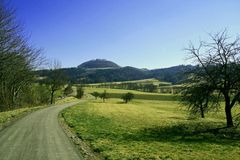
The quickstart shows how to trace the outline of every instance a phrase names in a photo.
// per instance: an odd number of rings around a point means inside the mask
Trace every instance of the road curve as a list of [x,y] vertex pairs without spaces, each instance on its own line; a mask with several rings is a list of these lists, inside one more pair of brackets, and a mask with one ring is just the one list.
[[78,102],[72,103],[57,105],[36,111],[22,118],[0,132],[0,159],[3,160],[79,160],[83,159],[77,150],[70,141],[60,126],[58,122],[58,115],[61,110],[65,108],[73,105]]

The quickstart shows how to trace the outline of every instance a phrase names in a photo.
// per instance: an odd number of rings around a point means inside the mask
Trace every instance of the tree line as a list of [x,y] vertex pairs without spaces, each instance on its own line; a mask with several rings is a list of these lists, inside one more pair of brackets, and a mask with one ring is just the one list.
[[21,26],[16,20],[15,15],[14,9],[7,6],[4,1],[0,1],[0,111],[13,109],[18,108],[24,106],[30,106],[42,104],[50,104],[54,103],[55,95],[56,91],[62,89],[67,82],[67,78],[61,70],[60,67],[60,63],[56,61],[49,63],[50,72],[49,76],[38,81],[36,81],[40,79],[35,74],[38,67],[46,63],[46,60],[42,54],[42,49],[36,48],[29,43],[25,35]]
[[[105,89],[104,92],[100,93],[98,92],[94,92],[90,94],[95,97],[95,101],[96,100],[99,98],[103,100],[104,103],[105,101],[105,100],[109,98],[109,95],[106,91]],[[121,96],[121,98],[125,103],[131,102],[134,97],[134,94],[130,92],[126,93]]]
[[33,72],[42,60],[41,54],[41,50],[35,48],[28,43],[27,40],[23,34],[22,29],[18,24],[15,19],[14,11],[12,9],[8,9],[5,5],[3,1],[0,2],[0,110],[11,109],[20,106],[29,101],[27,98],[31,91],[31,90],[35,76]]
[[[106,88],[117,89],[134,90],[146,92],[156,92],[158,91],[158,87],[160,86],[149,83],[147,84],[135,83],[131,83],[124,82],[117,84],[113,83],[105,84],[107,83],[99,84],[95,87],[100,88]],[[87,84],[86,86],[88,86]]]

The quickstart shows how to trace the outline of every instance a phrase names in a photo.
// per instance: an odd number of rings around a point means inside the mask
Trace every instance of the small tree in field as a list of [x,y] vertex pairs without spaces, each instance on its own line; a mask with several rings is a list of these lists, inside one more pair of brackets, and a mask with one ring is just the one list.
[[104,92],[99,95],[99,96],[103,101],[104,103],[105,101],[108,97],[108,95],[106,91],[106,89]]
[[[233,125],[232,110],[240,100],[240,40],[238,37],[235,39],[230,38],[225,31],[217,34],[210,35],[211,41],[209,42],[200,42],[200,46],[196,47],[191,43],[187,49],[190,55],[190,58],[193,59],[197,66],[195,70],[191,74],[191,84],[185,85],[186,94],[182,96],[187,96],[182,100],[188,101],[190,108],[194,107],[199,108],[199,101],[207,110],[213,103],[215,106],[219,106],[219,103],[223,98],[224,102],[227,127],[232,127]],[[191,98],[186,98],[190,96]],[[215,98],[210,98],[215,96]]]
[[94,92],[90,94],[95,97],[96,101],[97,99],[100,95],[101,94],[97,92]]
[[205,118],[205,113],[211,110],[217,109],[219,105],[219,103],[216,95],[212,94],[213,90],[208,87],[211,87],[205,84],[200,84],[198,87],[197,85],[193,87],[188,86],[190,87],[188,88],[183,90],[181,98],[182,98],[182,104],[188,106],[187,110],[188,109],[190,113],[190,114],[195,115],[200,114],[201,118]]
[[77,93],[76,97],[80,99],[82,98],[84,94],[84,90],[83,87],[78,87],[77,89]]
[[129,92],[125,94],[121,97],[123,99],[125,103],[127,103],[133,99],[134,98],[134,94]]

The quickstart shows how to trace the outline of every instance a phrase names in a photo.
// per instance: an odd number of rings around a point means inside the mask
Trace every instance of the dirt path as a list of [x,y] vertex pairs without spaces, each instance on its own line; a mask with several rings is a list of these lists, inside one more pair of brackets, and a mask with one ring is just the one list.
[[34,112],[19,120],[12,125],[6,128],[0,132],[0,159],[3,160],[78,160],[83,159],[78,151],[70,141],[60,126],[58,122],[58,113],[63,109],[73,105],[77,103],[70,103],[66,104],[57,105]]

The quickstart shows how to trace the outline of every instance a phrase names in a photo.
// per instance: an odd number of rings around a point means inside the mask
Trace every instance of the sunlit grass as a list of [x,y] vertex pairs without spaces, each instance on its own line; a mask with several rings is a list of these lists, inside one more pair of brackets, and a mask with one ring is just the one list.
[[191,159],[238,159],[240,154],[240,141],[226,138],[224,135],[219,136],[212,133],[198,133],[198,131],[202,131],[213,128],[225,126],[224,114],[221,110],[218,114],[211,114],[205,115],[208,117],[211,115],[211,118],[201,119],[190,119],[188,115],[179,105],[178,102],[166,101],[135,100],[128,104],[123,103],[118,99],[111,99],[104,103],[99,100],[92,100],[67,109],[62,113],[66,121],[75,131],[77,135],[86,141],[89,142],[94,151],[101,153],[106,159]]
[[70,97],[63,98],[61,99],[57,99],[56,103],[54,104],[62,104],[71,102],[75,102],[79,100],[80,99],[75,98],[77,97],[70,96]]
[[160,80],[153,78],[149,78],[151,79],[145,79],[137,80],[127,81],[115,82],[111,82],[99,83],[89,84],[89,86],[94,86],[105,85],[118,84],[129,83],[144,84],[149,84],[160,85],[158,84],[165,85],[171,85],[171,84],[170,82],[158,81]]
[[30,107],[15,109],[10,111],[0,112],[0,127],[5,123],[11,121],[16,118],[24,114],[29,112],[34,111],[43,107],[44,106],[41,106],[37,107]]
[[121,98],[123,94],[130,92],[134,94],[134,98],[137,99],[154,100],[170,101],[174,101],[179,99],[179,95],[167,94],[152,93],[137,91],[131,90],[117,89],[101,88],[97,88],[85,87],[85,93],[88,94],[95,92],[97,92],[101,93],[105,91],[108,93],[108,97],[111,98]]

